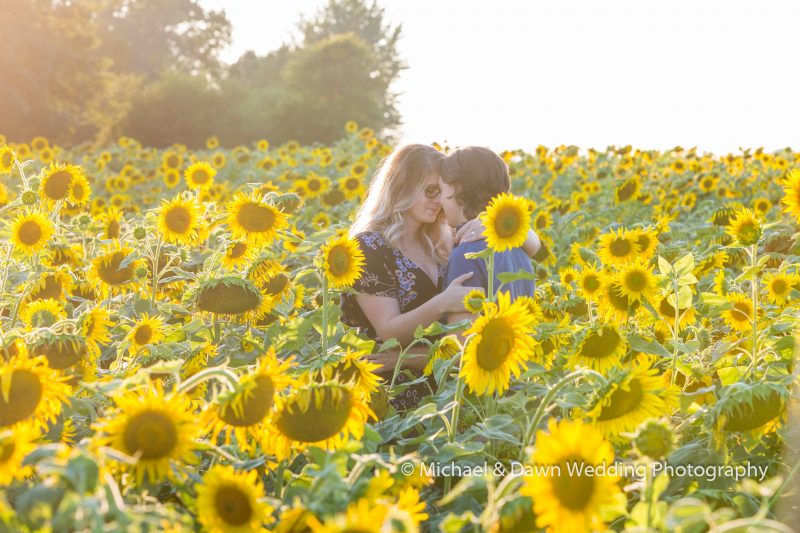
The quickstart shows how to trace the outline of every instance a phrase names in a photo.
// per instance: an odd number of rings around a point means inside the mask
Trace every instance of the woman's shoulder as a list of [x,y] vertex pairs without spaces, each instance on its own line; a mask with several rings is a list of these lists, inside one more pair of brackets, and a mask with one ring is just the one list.
[[369,248],[374,250],[378,250],[386,247],[387,246],[382,234],[377,231],[367,231],[356,234],[354,237],[363,248]]

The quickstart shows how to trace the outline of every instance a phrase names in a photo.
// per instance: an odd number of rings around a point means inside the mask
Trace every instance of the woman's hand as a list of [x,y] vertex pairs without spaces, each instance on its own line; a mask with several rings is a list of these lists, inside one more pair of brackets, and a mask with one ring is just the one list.
[[464,298],[471,290],[475,290],[475,287],[463,287],[463,282],[473,276],[473,272],[467,272],[454,279],[443,292],[438,295],[439,303],[442,313],[455,313],[465,311]]
[[485,227],[480,219],[476,218],[465,223],[458,231],[455,238],[455,244],[465,243],[477,241],[484,238],[483,234],[486,228]]

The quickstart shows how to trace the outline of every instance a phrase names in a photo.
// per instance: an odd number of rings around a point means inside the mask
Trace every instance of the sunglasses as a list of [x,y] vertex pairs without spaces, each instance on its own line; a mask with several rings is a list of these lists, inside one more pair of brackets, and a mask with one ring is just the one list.
[[441,193],[441,188],[437,185],[429,185],[425,187],[424,192],[425,196],[429,199],[434,199],[438,197]]

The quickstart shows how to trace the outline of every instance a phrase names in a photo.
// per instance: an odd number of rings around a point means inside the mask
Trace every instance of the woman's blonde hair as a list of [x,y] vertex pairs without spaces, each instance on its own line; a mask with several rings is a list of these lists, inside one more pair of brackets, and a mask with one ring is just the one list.
[[[371,183],[365,199],[358,211],[349,234],[354,235],[368,231],[375,231],[381,234],[389,246],[397,249],[403,233],[406,214],[423,192],[426,185],[426,179],[433,173],[438,173],[438,166],[443,155],[431,146],[419,144],[410,144],[398,148],[381,161]],[[449,233],[443,214],[441,212],[434,223],[424,224],[417,236],[426,253],[436,259],[439,264],[447,263],[449,252],[447,246]]]

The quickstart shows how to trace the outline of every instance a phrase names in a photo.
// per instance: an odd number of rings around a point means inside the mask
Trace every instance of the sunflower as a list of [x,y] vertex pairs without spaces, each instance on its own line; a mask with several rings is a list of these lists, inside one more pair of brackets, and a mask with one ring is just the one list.
[[578,288],[586,300],[593,301],[597,299],[604,284],[603,276],[596,268],[589,266],[582,269],[578,276],[578,280],[577,282]]
[[43,170],[39,188],[40,198],[48,205],[52,205],[60,200],[81,206],[87,203],[91,192],[91,188],[82,167],[74,165],[51,164],[48,169]]
[[548,423],[548,434],[539,429],[536,436],[536,445],[529,461],[535,466],[525,476],[520,494],[533,500],[537,526],[552,531],[574,532],[604,529],[600,513],[601,507],[615,502],[622,494],[618,485],[619,476],[609,475],[607,470],[598,469],[591,475],[584,470],[588,466],[612,465],[614,458],[614,451],[610,443],[604,439],[600,431],[580,421],[555,421],[552,417]]
[[225,276],[218,278],[211,278],[200,281],[188,295],[197,310],[222,315],[242,315],[246,320],[253,321],[264,316],[272,309],[274,302],[272,298],[262,293],[253,281],[235,276]]
[[486,296],[484,291],[480,289],[471,289],[465,296],[463,300],[464,306],[466,310],[474,314],[478,313],[482,310],[484,302],[486,301]]
[[620,364],[621,357],[625,356],[627,349],[627,343],[616,327],[609,325],[601,325],[590,328],[584,335],[577,349],[570,359],[569,366],[587,366],[599,372],[604,372],[611,368]]
[[180,172],[175,169],[168,169],[164,171],[163,177],[163,181],[166,186],[171,189],[177,186],[180,182]]
[[784,205],[784,212],[793,215],[799,223],[800,221],[800,169],[795,169],[788,173],[782,183],[784,194],[782,201]]
[[365,257],[356,240],[351,238],[345,234],[331,240],[322,247],[322,264],[325,275],[331,287],[336,288],[344,288],[352,286],[360,277],[362,273],[362,268],[365,263]]
[[107,240],[116,239],[120,237],[123,212],[119,209],[112,206],[105,210],[103,214],[98,218],[102,226],[103,235],[102,238]]
[[184,175],[187,185],[191,189],[207,190],[214,182],[214,178],[217,172],[213,166],[203,160],[192,164],[185,170]]
[[592,421],[594,426],[608,437],[619,437],[621,433],[633,432],[647,418],[669,415],[670,403],[677,397],[678,391],[671,388],[657,370],[642,364],[638,364],[627,370],[621,376],[613,378],[609,389],[601,393],[595,406],[587,415]]
[[179,170],[183,163],[183,156],[175,151],[170,150],[165,152],[162,157],[162,164],[165,169]]
[[157,383],[135,390],[131,389],[114,397],[115,408],[93,426],[100,445],[105,445],[136,459],[134,464],[123,464],[122,468],[132,470],[137,484],[141,485],[146,478],[149,483],[156,483],[166,478],[173,479],[172,463],[194,464],[195,460],[193,452],[197,430],[195,416],[192,412],[189,398],[181,393],[165,394],[161,386]]
[[564,267],[559,272],[559,277],[562,285],[568,290],[572,290],[572,284],[577,280],[578,276],[578,272],[575,268],[571,267]]
[[258,470],[237,473],[232,466],[216,464],[203,475],[202,481],[197,487],[197,498],[196,503],[198,520],[203,530],[209,533],[256,533],[264,530],[264,522],[269,519],[273,511],[271,506],[263,502],[264,490],[258,478]]
[[0,430],[0,486],[7,486],[18,480],[23,480],[33,475],[33,467],[29,464],[23,465],[25,457],[37,447],[35,442],[39,437],[39,432],[35,430],[29,425],[22,425],[12,430],[4,429]]
[[87,280],[100,289],[101,293],[105,296],[127,292],[135,280],[135,273],[139,268],[144,266],[144,260],[135,258],[133,249],[115,242],[106,248],[92,260],[87,276]]
[[656,278],[644,262],[634,261],[621,267],[621,270],[614,276],[616,283],[619,287],[620,295],[627,297],[629,303],[640,302],[643,300],[648,302],[652,300],[658,287]]
[[217,398],[204,413],[205,424],[209,429],[211,442],[216,442],[220,435],[224,435],[224,444],[230,444],[231,437],[235,437],[238,447],[245,452],[255,452],[255,446],[269,429],[270,420],[275,404],[276,396],[294,382],[289,373],[294,364],[292,358],[282,362],[275,356],[274,347],[270,349],[259,361],[255,369],[240,378],[236,389]]
[[423,375],[430,375],[432,374],[435,361],[440,360],[449,360],[457,354],[462,351],[462,347],[457,337],[451,334],[452,335],[447,335],[437,340],[431,349],[433,352],[430,356],[426,365],[423,371]]
[[726,232],[741,246],[749,246],[757,243],[761,237],[762,231],[761,223],[750,209],[744,208],[737,211],[727,227]]
[[310,445],[329,450],[338,449],[348,442],[351,436],[357,439],[361,438],[368,418],[378,419],[365,401],[353,388],[334,381],[321,383],[315,383],[295,388],[287,398],[278,398],[273,430],[267,436],[269,441],[265,448],[273,450],[279,459],[287,457],[294,451],[299,453]]
[[382,367],[365,359],[363,352],[355,352],[348,349],[347,353],[338,360],[327,364],[320,370],[317,380],[322,382],[335,380],[343,384],[352,385],[353,390],[368,398],[377,390],[381,378],[374,372]]
[[709,412],[708,423],[717,433],[726,432],[736,432],[749,433],[755,436],[760,436],[776,429],[786,416],[786,410],[790,397],[786,388],[776,383],[762,382],[751,384],[737,382],[720,390],[719,399]]
[[[394,531],[394,527],[384,528],[389,509],[382,503],[375,503],[366,498],[362,498],[357,501],[349,504],[345,512],[330,517],[321,522],[314,515],[308,518],[307,525],[312,533],[345,533],[349,532],[370,533],[380,533],[384,531]],[[414,531],[414,529],[401,529],[405,531]]]
[[640,248],[638,242],[638,235],[620,228],[620,229],[601,235],[599,239],[599,248],[598,255],[605,265],[624,265],[636,257],[640,252]]
[[70,387],[65,383],[66,379],[58,372],[50,368],[45,357],[32,357],[23,352],[0,363],[0,429],[10,429],[14,431],[22,425],[29,424],[36,429],[46,430],[49,422],[53,422],[61,412],[63,405],[68,399]]
[[726,296],[727,302],[731,304],[733,308],[723,311],[722,315],[726,324],[735,330],[741,332],[746,332],[751,331],[754,313],[753,303],[751,299],[746,295],[738,293],[732,293]]
[[109,329],[113,324],[110,318],[108,310],[101,307],[97,306],[82,315],[79,320],[79,324],[81,333],[86,339],[88,344],[93,345],[108,344],[111,340]]
[[9,146],[5,145],[0,148],[0,175],[4,174],[9,173],[12,169],[16,160],[16,154]]
[[163,319],[159,316],[150,316],[145,312],[126,335],[125,340],[131,344],[129,350],[131,355],[135,355],[146,346],[156,344],[162,340],[165,336]]
[[617,204],[621,203],[625,201],[637,198],[641,188],[641,181],[637,176],[626,180],[615,189],[614,199]]
[[761,216],[765,215],[769,212],[772,207],[772,204],[768,198],[762,198],[758,198],[753,201],[753,208],[756,213]]
[[34,301],[26,305],[20,316],[21,320],[28,326],[28,330],[42,327],[49,327],[57,322],[66,318],[66,313],[61,303],[51,298],[47,298]]
[[495,390],[501,395],[508,387],[512,373],[517,378],[526,361],[532,357],[536,342],[531,335],[535,319],[522,302],[510,303],[510,293],[499,291],[497,304],[490,302],[484,304],[483,315],[476,319],[472,327],[464,332],[465,335],[474,335],[465,345],[461,368],[461,374],[470,390],[480,395],[493,394]]
[[71,289],[73,284],[73,280],[69,273],[69,269],[61,267],[55,270],[42,272],[37,279],[31,282],[28,292],[25,294],[20,311],[24,310],[24,306],[33,301],[50,298],[59,301],[65,300]]
[[260,247],[243,240],[239,240],[230,243],[226,249],[226,251],[221,261],[223,266],[227,269],[231,270],[249,265],[257,255]]
[[248,196],[242,193],[238,193],[227,205],[227,222],[234,239],[244,239],[255,244],[268,244],[275,239],[277,232],[288,225],[287,217],[281,210],[252,194]]
[[338,187],[348,200],[352,200],[362,196],[365,190],[360,178],[356,176],[348,176],[339,181]]
[[355,133],[358,129],[358,124],[354,121],[351,120],[346,122],[345,127],[345,131],[348,133]]
[[312,226],[318,229],[325,229],[331,225],[331,218],[325,211],[321,211],[312,218],[311,223]]
[[194,200],[186,199],[177,196],[170,201],[164,200],[158,211],[157,220],[159,232],[167,242],[189,245],[196,242],[201,231],[201,218],[198,205]]
[[656,230],[652,228],[647,228],[645,229],[639,228],[630,231],[631,238],[634,239],[638,246],[637,258],[645,262],[650,260],[654,255],[659,242],[658,241],[658,234]]
[[51,221],[42,212],[28,208],[24,213],[17,216],[11,224],[11,235],[10,240],[14,247],[22,251],[25,255],[30,256],[44,248],[54,233],[55,229]]
[[330,180],[319,176],[315,174],[311,174],[302,182],[305,188],[307,197],[310,198],[314,198],[327,192],[330,187]]
[[598,311],[601,317],[607,322],[618,325],[626,324],[629,319],[637,314],[641,308],[641,303],[637,300],[629,301],[628,297],[624,294],[623,289],[619,282],[612,278],[602,285],[598,302]]
[[769,302],[779,306],[784,306],[790,298],[790,295],[794,287],[800,284],[800,277],[795,273],[776,272],[778,273],[770,273],[763,276],[762,281],[767,289],[767,299]]
[[502,251],[520,246],[525,242],[531,223],[531,214],[528,208],[528,203],[526,199],[507,193],[503,193],[498,196],[494,197],[480,218],[485,227],[484,234],[487,240],[487,245],[495,251]]

